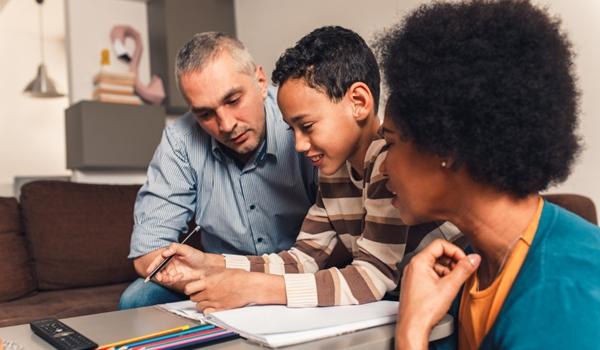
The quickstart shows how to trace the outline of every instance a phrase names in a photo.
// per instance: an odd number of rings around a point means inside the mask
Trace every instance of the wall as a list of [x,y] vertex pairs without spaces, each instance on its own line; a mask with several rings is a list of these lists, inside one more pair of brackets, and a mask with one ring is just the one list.
[[[63,111],[68,105],[67,97],[51,99],[35,99],[22,94],[23,89],[35,76],[37,67],[40,61],[38,25],[38,4],[33,0],[12,0],[5,5],[0,13],[0,74],[2,80],[0,87],[0,196],[13,196],[13,176],[68,175],[66,168]],[[44,26],[45,61],[49,75],[55,82],[60,92],[67,93],[67,72],[64,36],[64,2],[59,0],[45,1],[43,6]]]
[[[368,2],[335,0],[324,1],[316,0],[295,1],[263,0],[246,1],[236,0],[236,24],[239,38],[246,44],[258,63],[263,65],[269,77],[276,60],[283,51],[311,30],[323,25],[341,25],[353,29],[370,42],[378,31],[399,21],[407,12],[428,1],[410,0],[375,0]],[[585,148],[570,177],[564,184],[551,188],[549,192],[571,192],[589,195],[600,209],[600,139],[596,136],[600,131],[600,81],[600,71],[596,67],[600,59],[600,41],[597,34],[600,30],[600,1],[543,0],[536,3],[549,7],[550,13],[560,17],[577,53],[575,63],[582,93],[580,123],[579,132],[585,144]]]
[[[3,82],[0,86],[0,196],[12,195],[12,180],[14,176],[65,175],[70,173],[65,169],[64,122],[63,110],[68,106],[67,98],[49,100],[31,99],[20,92],[33,77],[39,61],[37,27],[37,6],[34,0],[10,0],[0,13],[0,74]],[[270,73],[275,61],[282,51],[310,30],[325,24],[338,24],[352,28],[368,40],[379,30],[396,22],[408,11],[424,1],[412,0],[374,0],[370,2],[333,0],[324,1],[236,0],[236,22],[239,37],[245,42],[259,63]],[[600,59],[600,43],[595,33],[600,32],[600,2],[593,1],[544,0],[539,3],[549,5],[551,13],[560,15],[578,54],[576,64],[582,96],[580,133],[585,144],[585,149],[568,181],[551,192],[568,191],[590,195],[600,207],[600,161],[600,139],[595,136],[600,130],[600,91],[600,72],[595,68]],[[64,0],[52,0],[44,4],[46,59],[49,72],[62,92],[67,92],[67,71],[64,36]],[[104,2],[129,2],[124,0],[105,0],[101,2],[88,0],[69,0],[86,2],[90,8]],[[144,5],[142,0],[133,4]]]
[[600,141],[598,134],[600,130],[600,71],[597,67],[600,60],[600,40],[597,34],[600,30],[600,1],[593,1],[546,0],[537,2],[548,6],[551,13],[559,16],[571,40],[577,56],[575,62],[581,96],[579,133],[584,143],[584,149],[570,177],[565,183],[550,190],[549,192],[572,192],[591,196],[599,210],[600,208]]
[[[92,77],[98,72],[100,65],[100,51],[105,48],[110,49],[112,70],[128,72],[128,65],[118,60],[113,52],[109,36],[111,28],[116,25],[129,25],[140,33],[143,49],[139,69],[139,75],[140,81],[148,83],[150,77],[146,4],[138,1],[108,0],[66,0],[66,19],[67,29],[66,33],[68,46],[67,52],[69,72],[69,84],[71,92],[69,99],[71,105],[81,100],[91,99],[93,90]],[[135,47],[132,39],[126,39],[125,46],[131,55]]]

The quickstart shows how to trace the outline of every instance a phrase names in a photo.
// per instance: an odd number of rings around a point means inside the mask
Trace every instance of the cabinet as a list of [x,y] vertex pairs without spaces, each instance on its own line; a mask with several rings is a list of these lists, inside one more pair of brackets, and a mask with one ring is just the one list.
[[146,169],[160,140],[161,135],[164,128],[166,115],[162,107],[146,105],[128,105],[85,100],[72,105],[65,111],[67,168],[79,170],[142,170]]

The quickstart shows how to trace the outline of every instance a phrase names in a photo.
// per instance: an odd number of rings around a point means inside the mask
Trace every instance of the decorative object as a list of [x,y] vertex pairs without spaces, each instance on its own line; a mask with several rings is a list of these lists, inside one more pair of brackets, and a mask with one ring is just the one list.
[[120,71],[116,70],[111,66],[109,49],[103,49],[101,52],[101,60],[100,71],[93,77],[94,89],[92,96],[94,100],[105,102],[139,105],[144,103],[135,93],[134,88],[136,80],[136,75],[129,71]]
[[[153,105],[160,105],[165,97],[164,85],[162,79],[156,75],[152,75],[150,83],[146,85],[141,82],[138,77],[138,70],[143,48],[141,37],[138,31],[127,25],[118,25],[113,27],[110,34],[111,42],[113,45],[113,49],[117,57],[129,64],[129,71],[134,74],[135,78],[134,88],[136,93],[145,101]],[[132,38],[135,44],[133,55],[130,55],[125,48],[125,39]]]
[[43,20],[42,7],[44,0],[36,0],[39,6],[39,30],[40,46],[41,62],[38,67],[36,76],[27,86],[23,92],[33,97],[46,98],[61,97],[65,95],[59,92],[58,92],[52,79],[48,75],[46,69],[44,52],[43,29]]

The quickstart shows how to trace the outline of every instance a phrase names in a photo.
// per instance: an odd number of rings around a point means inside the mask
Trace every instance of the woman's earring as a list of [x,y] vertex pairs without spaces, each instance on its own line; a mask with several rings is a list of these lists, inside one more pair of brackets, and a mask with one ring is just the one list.
[[447,166],[447,160],[446,162],[445,160],[441,162],[441,166],[442,168],[446,168]]

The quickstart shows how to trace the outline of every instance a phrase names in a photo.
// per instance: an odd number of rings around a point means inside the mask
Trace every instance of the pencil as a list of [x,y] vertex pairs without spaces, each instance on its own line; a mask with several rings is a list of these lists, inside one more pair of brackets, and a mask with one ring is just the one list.
[[176,338],[188,334],[193,334],[204,331],[213,329],[215,326],[211,324],[207,325],[202,325],[189,328],[189,329],[153,338],[146,339],[130,343],[128,343],[123,346],[118,347],[118,350],[123,350],[135,348],[149,343],[153,343],[164,340]]
[[[146,283],[150,281],[162,268],[168,264],[168,262],[176,255],[172,255],[162,261],[149,275],[145,278],[144,283]],[[198,224],[185,238],[180,244],[184,244],[192,235],[200,230],[200,226]]]
[[189,329],[191,327],[188,325],[178,327],[174,328],[157,332],[150,334],[129,339],[116,342],[100,346],[96,350],[104,350],[108,349],[112,347],[116,347],[130,343],[136,342],[142,340],[160,336]]
[[216,331],[205,334],[189,337],[181,339],[177,339],[170,342],[158,344],[151,344],[147,347],[141,349],[148,350],[153,350],[174,349],[191,346],[227,338],[237,337],[238,335],[235,333],[226,329],[218,328]]

